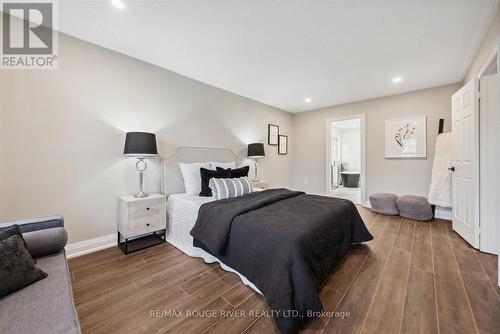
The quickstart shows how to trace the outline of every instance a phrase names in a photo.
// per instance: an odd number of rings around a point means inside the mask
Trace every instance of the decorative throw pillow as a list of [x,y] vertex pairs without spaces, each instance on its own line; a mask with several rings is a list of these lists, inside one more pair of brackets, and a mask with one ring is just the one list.
[[184,179],[184,184],[186,192],[190,195],[196,196],[200,194],[201,189],[201,185],[200,168],[210,169],[210,162],[204,163],[179,163],[179,165],[183,179]]
[[212,170],[216,170],[219,167],[225,169],[232,169],[236,168],[236,163],[234,162],[225,163],[221,162],[210,162],[211,168]]
[[19,225],[15,224],[5,229],[0,231],[0,241],[3,240],[5,240],[14,235],[16,235],[20,236],[23,241],[23,242],[26,247],[26,243],[21,233]]
[[[230,178],[234,178],[247,177],[249,172],[249,166],[245,166],[243,167],[232,169],[225,169],[230,171]],[[223,168],[217,167],[217,170],[223,170]]]
[[240,196],[247,194],[253,191],[249,181],[247,177],[242,177],[240,178],[227,178],[219,179],[213,178],[209,180],[210,187],[214,196],[217,200],[222,199]]
[[218,170],[213,170],[202,168],[200,168],[201,182],[201,191],[198,196],[208,197],[212,197],[212,192],[209,186],[209,182],[211,178],[230,178],[230,173],[231,175],[230,169],[228,170],[224,169]]
[[19,235],[14,235],[6,239],[0,241],[0,299],[39,280],[46,278],[47,274],[35,266],[35,264],[30,254],[24,245],[23,240]]

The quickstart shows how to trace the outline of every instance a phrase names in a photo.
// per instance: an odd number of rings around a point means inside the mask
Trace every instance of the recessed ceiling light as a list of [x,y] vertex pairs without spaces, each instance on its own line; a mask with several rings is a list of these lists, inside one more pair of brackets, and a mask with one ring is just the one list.
[[312,102],[312,99],[310,98],[306,98],[305,97],[304,102],[308,104]]
[[111,0],[111,4],[115,7],[119,9],[124,9],[126,7],[124,2],[121,0]]
[[394,84],[402,82],[402,78],[400,77],[394,77],[392,81],[394,82],[392,83],[396,83]]

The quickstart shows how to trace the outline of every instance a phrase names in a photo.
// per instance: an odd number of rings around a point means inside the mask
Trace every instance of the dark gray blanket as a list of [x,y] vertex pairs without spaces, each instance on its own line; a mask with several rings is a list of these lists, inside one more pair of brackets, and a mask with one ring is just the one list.
[[197,221],[191,232],[194,239],[194,246],[202,248],[245,276],[263,293],[279,329],[284,333],[297,333],[300,327],[307,323],[311,318],[308,311],[319,312],[323,310],[318,294],[322,284],[345,255],[352,244],[373,240],[352,201],[291,191],[284,189],[273,189],[253,193],[239,197],[215,201],[204,204],[200,207]]

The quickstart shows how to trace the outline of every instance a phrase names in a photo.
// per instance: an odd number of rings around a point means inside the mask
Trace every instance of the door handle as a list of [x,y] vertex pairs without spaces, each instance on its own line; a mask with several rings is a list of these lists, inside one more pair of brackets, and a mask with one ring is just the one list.
[[454,172],[455,171],[455,167],[451,167],[447,169],[451,171]]

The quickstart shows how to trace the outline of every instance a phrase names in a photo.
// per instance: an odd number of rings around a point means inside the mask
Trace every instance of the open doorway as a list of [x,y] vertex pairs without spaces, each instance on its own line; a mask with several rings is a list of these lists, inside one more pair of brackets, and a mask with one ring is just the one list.
[[365,161],[364,154],[365,150],[364,145],[364,115],[350,116],[352,117],[333,119],[327,121],[327,177],[326,194],[329,196],[347,199],[357,204],[364,204],[364,169]]

